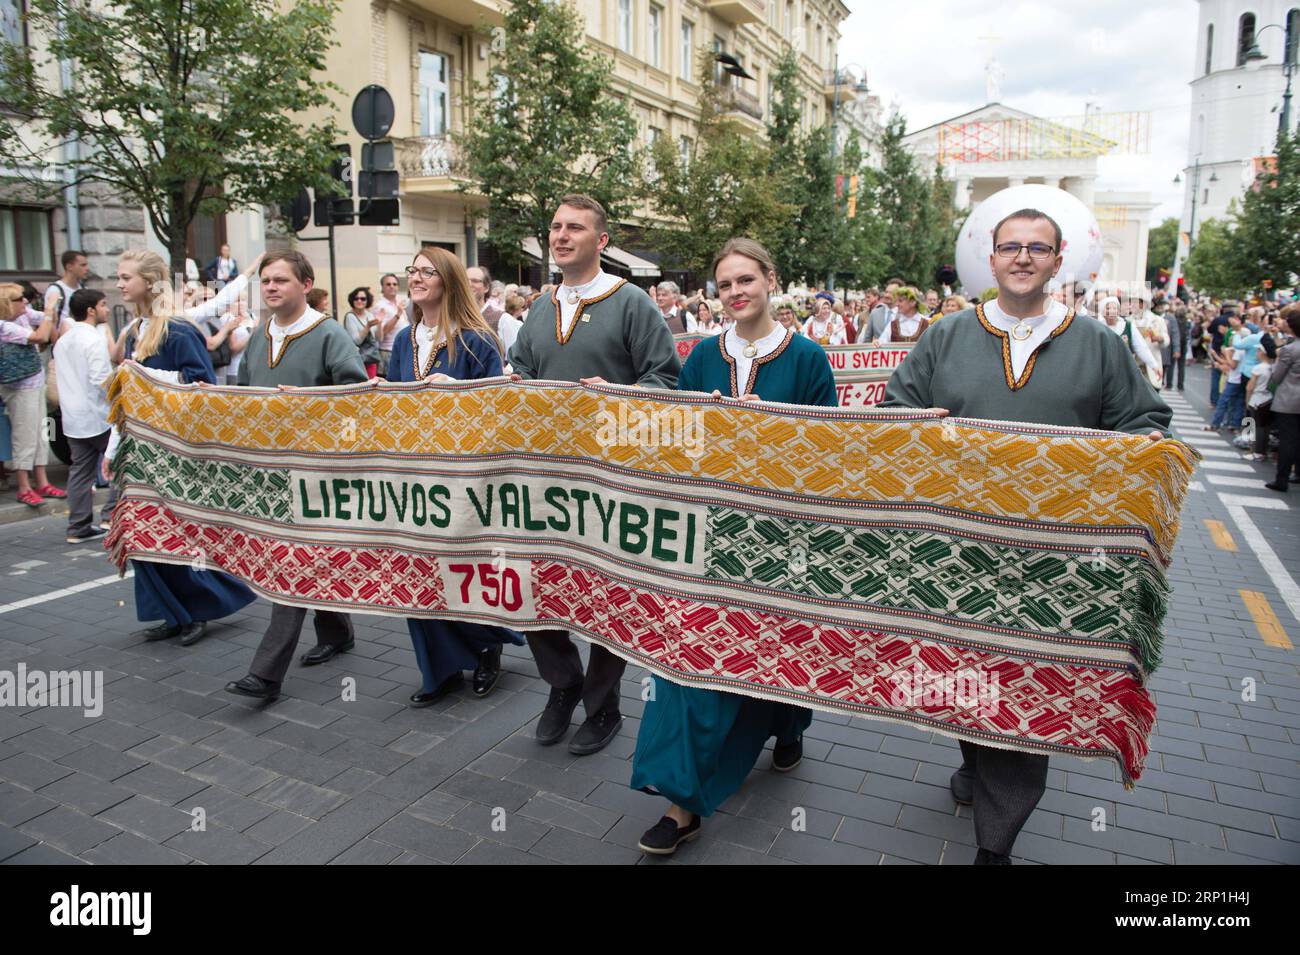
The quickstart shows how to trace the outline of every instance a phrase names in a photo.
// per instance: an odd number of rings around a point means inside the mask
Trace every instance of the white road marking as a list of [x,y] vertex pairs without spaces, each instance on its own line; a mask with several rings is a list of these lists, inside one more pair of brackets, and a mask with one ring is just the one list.
[[1287,503],[1277,498],[1256,498],[1219,492],[1218,496],[1237,525],[1242,538],[1255,554],[1265,572],[1296,620],[1300,623],[1300,588],[1247,513],[1246,508],[1251,507],[1274,510],[1287,508]]
[[[1265,478],[1258,476],[1251,478],[1220,474],[1205,470],[1202,475],[1212,483],[1241,488],[1264,491]],[[1285,502],[1281,506],[1286,507]]]
[[27,571],[36,567],[47,565],[46,561],[34,559],[13,564],[12,567],[17,570]]
[[1188,492],[1205,492],[1205,487],[1201,482],[1197,481],[1190,481],[1188,484]]
[[128,571],[124,578],[116,574],[89,581],[69,587],[35,596],[0,606],[0,615],[27,607],[46,603],[67,596],[117,582],[124,579],[130,579],[133,575],[132,571]]
[[1247,463],[1206,459],[1202,461],[1199,466],[1203,468],[1245,473],[1255,473],[1255,469]]
[[1240,453],[1231,450],[1220,448],[1199,448],[1195,449],[1204,457],[1209,458],[1226,458],[1234,460],[1242,460]]

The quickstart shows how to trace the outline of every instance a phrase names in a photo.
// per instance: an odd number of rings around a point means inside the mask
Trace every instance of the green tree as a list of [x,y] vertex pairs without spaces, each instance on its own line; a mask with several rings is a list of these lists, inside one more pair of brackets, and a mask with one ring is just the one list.
[[1279,135],[1276,146],[1276,165],[1273,170],[1260,175],[1253,187],[1246,190],[1239,208],[1232,218],[1232,234],[1242,288],[1259,289],[1265,279],[1272,280],[1274,287],[1287,287],[1293,283],[1292,276],[1300,274],[1300,134]]
[[887,273],[918,283],[928,283],[942,256],[952,255],[950,243],[956,234],[949,191],[945,209],[942,175],[936,174],[935,180],[923,175],[903,143],[907,121],[897,112],[887,122],[882,140],[882,167],[875,178],[872,204],[875,214],[883,220],[888,263]]
[[650,229],[650,241],[666,255],[666,261],[699,274],[706,273],[718,249],[732,236],[745,235],[768,246],[797,210],[779,198],[769,175],[769,148],[727,116],[720,89],[713,84],[711,72],[707,68],[701,74],[700,119],[688,156],[684,160],[663,136],[653,146],[644,185],[645,196],[659,224]]
[[473,118],[461,142],[470,175],[476,180],[461,189],[487,197],[488,242],[509,263],[522,261],[521,239],[535,237],[542,249],[544,273],[549,271],[547,238],[551,216],[565,193],[588,193],[604,205],[612,221],[629,216],[639,177],[640,154],[634,147],[636,125],[625,98],[611,92],[613,64],[609,59],[589,52],[581,17],[568,0],[513,0],[493,47],[501,52],[494,58],[486,81],[475,86]]
[[[329,107],[335,86],[319,79],[327,68],[336,0],[302,0],[287,6],[271,0],[103,0],[94,4],[67,0],[29,0],[27,18],[33,34],[47,39],[45,46],[19,47],[6,44],[0,63],[0,99],[13,111],[0,117],[0,158],[12,169],[29,171],[23,178],[32,187],[54,192],[73,184],[99,183],[144,208],[153,232],[168,248],[172,269],[184,271],[187,229],[198,215],[219,215],[233,209],[280,202],[304,186],[332,189],[329,168],[340,133],[332,121],[307,123],[305,113]],[[78,139],[80,155],[66,164],[64,177],[51,185],[33,173],[49,160],[43,140],[56,144]],[[44,76],[59,74],[50,64],[63,59],[72,61],[73,88],[50,85]]]
[[1146,265],[1146,282],[1154,283],[1158,280],[1160,270],[1170,268],[1173,262],[1179,235],[1179,219],[1171,217],[1164,220],[1157,226],[1150,229],[1148,240],[1148,253]]
[[[1184,275],[1193,288],[1217,297],[1236,297],[1255,283],[1243,277],[1244,273],[1236,244],[1235,230],[1232,223],[1216,219],[1210,219],[1200,224],[1194,244],[1184,264]],[[1229,215],[1236,217],[1235,202]]]

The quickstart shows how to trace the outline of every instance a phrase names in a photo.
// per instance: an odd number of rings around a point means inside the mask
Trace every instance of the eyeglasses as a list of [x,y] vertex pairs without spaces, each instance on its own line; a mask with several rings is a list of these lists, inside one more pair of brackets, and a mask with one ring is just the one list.
[[1009,259],[1017,258],[1022,250],[1027,250],[1032,259],[1042,260],[1055,256],[1056,250],[1053,246],[1042,243],[1031,243],[1025,244],[1010,242],[998,244],[995,248],[995,252],[999,257]]
[[439,274],[438,270],[430,267],[420,268],[411,266],[404,269],[408,278],[412,278],[417,274],[428,280]]

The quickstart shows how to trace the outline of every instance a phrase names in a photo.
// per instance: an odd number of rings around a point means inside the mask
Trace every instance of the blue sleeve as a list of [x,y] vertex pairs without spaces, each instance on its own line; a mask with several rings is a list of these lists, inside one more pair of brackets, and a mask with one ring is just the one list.
[[688,355],[682,366],[676,382],[677,390],[698,392],[706,390],[703,385],[703,368],[702,349],[703,341],[697,343]]
[[470,332],[462,336],[462,343],[466,345],[467,357],[467,380],[496,377],[503,374],[503,365],[501,353],[495,340],[481,334]]
[[807,383],[804,404],[816,406],[839,407],[839,402],[832,369],[825,351],[818,347],[814,353],[810,351],[806,366],[807,370],[804,379]]
[[184,318],[173,319],[169,328],[165,348],[171,352],[171,357],[183,383],[202,381],[212,384],[216,384],[215,372],[206,349],[206,341],[201,333]]
[[389,381],[408,382],[413,380],[409,330],[404,329],[395,336],[387,368],[383,370]]

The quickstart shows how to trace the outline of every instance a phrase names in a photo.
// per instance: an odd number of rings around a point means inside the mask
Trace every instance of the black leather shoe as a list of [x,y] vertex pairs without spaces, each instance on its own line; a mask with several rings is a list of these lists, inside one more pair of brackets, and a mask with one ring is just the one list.
[[501,647],[497,647],[480,651],[478,663],[473,675],[473,694],[478,697],[485,697],[493,690],[498,681],[501,674],[500,664],[501,658]]
[[165,623],[134,632],[131,636],[151,642],[167,639],[179,635],[183,628],[178,626],[174,627]]
[[950,789],[954,799],[959,805],[968,806],[973,805],[974,769],[963,762],[962,766],[950,777]]
[[570,688],[552,688],[547,705],[538,722],[535,737],[542,746],[552,745],[560,741],[568,731],[573,713],[581,698],[583,686],[581,682]]
[[792,743],[782,743],[778,741],[774,747],[772,769],[778,772],[789,772],[798,766],[802,759],[802,742],[800,738]]
[[589,755],[598,752],[611,742],[618,733],[623,721],[621,714],[617,711],[605,710],[587,718],[579,728],[569,746],[570,753],[577,755]]
[[463,675],[458,672],[449,677],[430,692],[419,691],[409,697],[409,705],[414,708],[420,708],[429,706],[451,693],[459,689],[463,683]]
[[181,646],[190,646],[196,643],[206,635],[209,624],[205,621],[195,621],[180,628],[180,638],[179,642]]
[[355,644],[353,639],[344,644],[318,644],[308,651],[300,658],[300,662],[305,666],[317,665],[328,661],[339,654],[352,650]]
[[1289,489],[1288,486],[1284,486],[1276,482],[1270,482],[1263,485],[1268,489],[1284,493],[1287,493]]
[[976,865],[1012,865],[1010,856],[993,853],[983,848],[979,848],[973,864]]
[[680,845],[698,838],[701,826],[701,819],[699,815],[693,815],[690,824],[683,828],[678,826],[677,822],[668,816],[664,816],[658,823],[643,834],[638,843],[638,847],[647,854],[660,855],[672,855]]
[[239,680],[228,683],[225,688],[229,693],[270,701],[276,699],[280,693],[280,683],[268,681],[254,675],[249,674]]

